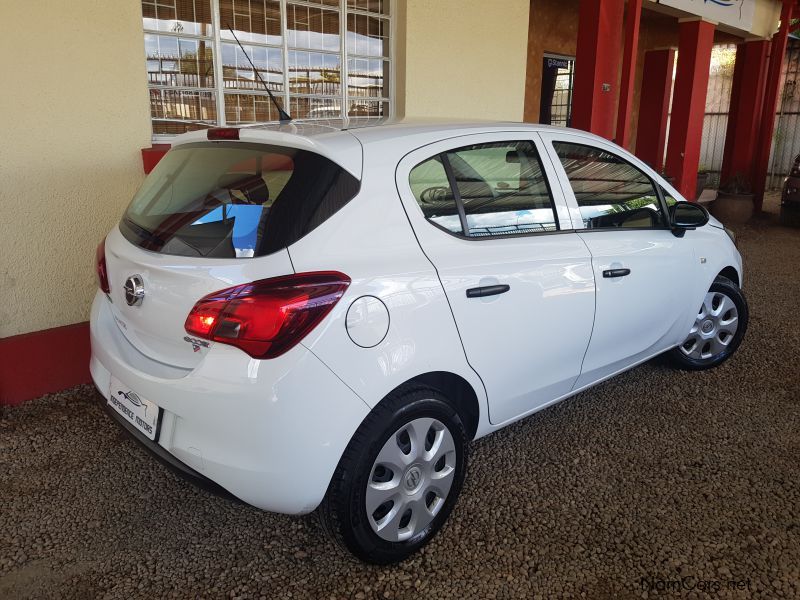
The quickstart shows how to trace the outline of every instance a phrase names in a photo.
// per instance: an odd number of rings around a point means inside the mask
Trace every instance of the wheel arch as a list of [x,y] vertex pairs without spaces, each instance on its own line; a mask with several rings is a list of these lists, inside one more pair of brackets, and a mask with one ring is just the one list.
[[719,272],[717,276],[725,277],[729,279],[734,282],[737,286],[741,286],[739,274],[735,267],[731,266],[727,266]]
[[470,439],[474,439],[480,422],[480,405],[477,393],[471,384],[461,376],[447,371],[434,371],[418,375],[404,382],[393,389],[387,396],[391,395],[400,390],[407,388],[421,385],[435,389],[443,394],[458,412],[462,418]]

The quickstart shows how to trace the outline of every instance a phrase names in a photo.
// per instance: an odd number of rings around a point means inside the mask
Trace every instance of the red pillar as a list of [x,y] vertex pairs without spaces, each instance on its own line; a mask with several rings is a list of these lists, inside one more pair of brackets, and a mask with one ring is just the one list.
[[644,60],[636,144],[636,155],[660,173],[663,169],[669,106],[672,89],[675,55],[675,48],[646,51]]
[[721,188],[731,184],[744,187],[748,190],[752,189],[755,171],[754,166],[762,110],[769,44],[769,41],[749,41],[737,45],[736,59],[732,84],[731,101],[727,126],[721,176]]
[[610,139],[614,136],[614,120],[617,96],[616,92],[620,63],[620,44],[624,7],[624,0],[581,0],[580,4],[573,93],[572,122],[573,127],[589,131]]
[[762,208],[768,170],[770,153],[775,121],[775,116],[781,76],[782,65],[785,53],[790,22],[792,15],[794,0],[784,0],[782,8],[780,29],[773,37],[770,48],[769,65],[757,146],[753,180],[754,206],[756,212],[760,212]]
[[626,148],[630,146],[630,118],[632,105],[640,22],[642,0],[628,0],[625,26],[626,32],[621,76],[620,81],[620,91],[617,115],[616,143]]
[[688,200],[695,200],[697,173],[699,162],[706,96],[709,76],[710,60],[715,28],[713,23],[700,20],[692,20],[680,22],[678,57],[667,152],[666,167],[667,174],[674,178],[676,189]]

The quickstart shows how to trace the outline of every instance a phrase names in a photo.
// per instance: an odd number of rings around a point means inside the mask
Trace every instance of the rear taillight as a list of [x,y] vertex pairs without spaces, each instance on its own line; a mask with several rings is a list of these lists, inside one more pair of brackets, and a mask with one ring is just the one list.
[[254,358],[263,359],[274,358],[286,352],[302,340],[331,310],[343,295],[352,280],[340,272],[311,272],[261,280],[214,292],[199,300],[188,315],[185,324],[186,331],[193,336],[232,345],[238,347]]
[[96,271],[98,280],[98,284],[100,288],[104,293],[109,294],[110,290],[105,253],[105,237],[96,248]]

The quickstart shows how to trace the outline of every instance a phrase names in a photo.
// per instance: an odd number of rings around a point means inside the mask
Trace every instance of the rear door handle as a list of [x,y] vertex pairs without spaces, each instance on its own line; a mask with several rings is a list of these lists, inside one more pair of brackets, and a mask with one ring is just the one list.
[[491,285],[466,289],[466,296],[469,298],[473,298],[490,296],[502,294],[510,290],[510,286],[506,284],[499,284],[495,285]]
[[617,268],[613,269],[603,270],[603,278],[610,278],[623,277],[629,275],[631,271],[627,268]]

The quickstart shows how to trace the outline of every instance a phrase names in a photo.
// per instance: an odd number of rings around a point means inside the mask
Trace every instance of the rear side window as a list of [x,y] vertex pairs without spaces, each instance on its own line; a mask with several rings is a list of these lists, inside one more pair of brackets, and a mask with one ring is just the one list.
[[442,160],[442,156],[436,156],[418,165],[411,171],[409,180],[412,192],[426,219],[444,229],[453,233],[462,234],[463,230],[458,208]]
[[467,146],[438,155],[416,166],[410,173],[410,187],[427,220],[453,233],[476,238],[554,231],[558,229],[553,202],[535,146],[530,141],[513,141]]
[[578,204],[584,225],[588,229],[639,228],[662,228],[666,223],[657,192],[652,181],[645,173],[622,158],[596,147],[562,142],[553,142],[554,147],[568,178]]
[[241,143],[198,143],[176,147],[165,156],[147,178],[129,206],[120,224],[120,230],[129,241],[145,249],[164,254],[218,258],[245,258],[267,255],[290,245],[323,223],[359,192],[359,181],[331,160],[311,152],[283,147]]

